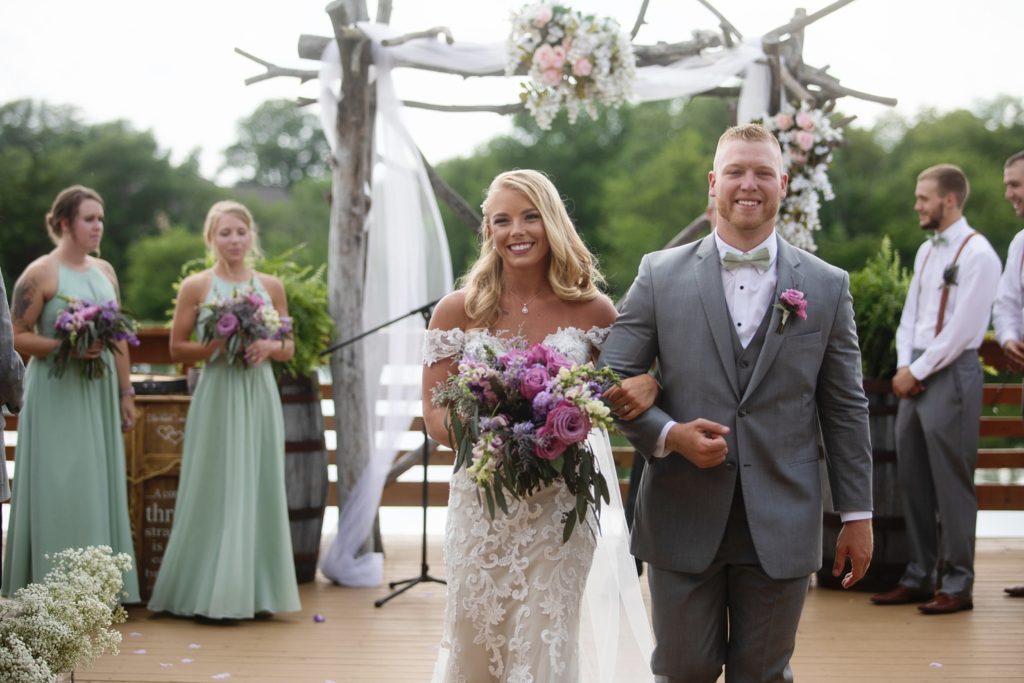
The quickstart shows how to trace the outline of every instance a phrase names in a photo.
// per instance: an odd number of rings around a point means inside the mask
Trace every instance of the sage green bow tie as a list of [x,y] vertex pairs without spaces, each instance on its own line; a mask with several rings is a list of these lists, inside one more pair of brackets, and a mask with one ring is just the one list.
[[935,233],[929,238],[934,246],[946,245],[948,242],[947,238],[941,234]]
[[726,270],[731,271],[743,266],[754,266],[761,270],[765,270],[769,267],[771,259],[769,251],[765,246],[759,249],[745,254],[730,252],[726,252],[722,257],[722,265]]

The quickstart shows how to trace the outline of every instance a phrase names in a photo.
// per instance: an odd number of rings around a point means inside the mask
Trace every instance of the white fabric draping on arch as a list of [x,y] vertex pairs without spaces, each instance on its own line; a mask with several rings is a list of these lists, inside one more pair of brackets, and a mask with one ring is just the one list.
[[[374,70],[376,78],[377,111],[374,129],[374,165],[371,209],[367,220],[368,244],[363,319],[363,330],[372,328],[436,300],[451,290],[453,277],[446,237],[434,195],[418,150],[401,120],[401,106],[392,85],[390,57],[377,45],[374,50]],[[396,453],[411,445],[401,441],[408,436],[410,413],[406,408],[420,400],[422,343],[425,321],[415,314],[379,332],[364,341],[366,405],[371,406],[369,430],[374,446],[366,467],[339,513],[338,534],[319,566],[331,580],[347,586],[376,586],[382,582],[383,570],[381,553],[357,554],[372,531],[384,484]],[[332,42],[334,59],[326,59],[322,71],[322,120],[333,149],[336,144],[334,123],[340,70],[337,65],[337,46]]]

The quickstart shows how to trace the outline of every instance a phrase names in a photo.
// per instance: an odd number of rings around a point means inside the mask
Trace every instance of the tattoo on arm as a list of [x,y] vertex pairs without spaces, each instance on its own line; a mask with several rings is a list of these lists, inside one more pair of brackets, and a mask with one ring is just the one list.
[[13,294],[13,304],[12,317],[15,323],[27,329],[31,329],[33,325],[29,324],[25,317],[33,302],[38,287],[34,277],[29,277],[20,279],[16,282]]

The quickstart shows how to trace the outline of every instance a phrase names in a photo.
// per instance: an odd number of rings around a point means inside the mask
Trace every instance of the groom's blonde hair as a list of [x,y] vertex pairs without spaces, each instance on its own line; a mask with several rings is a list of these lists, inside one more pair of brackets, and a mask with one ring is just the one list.
[[548,265],[548,281],[557,296],[565,301],[590,301],[599,295],[598,285],[605,283],[596,260],[579,236],[554,185],[546,175],[534,170],[522,169],[501,173],[491,183],[481,207],[483,214],[480,235],[481,239],[480,254],[470,270],[461,278],[460,285],[465,288],[465,312],[474,325],[489,327],[500,317],[500,299],[505,290],[502,260],[494,247],[493,231],[490,222],[492,196],[502,189],[509,189],[520,193],[540,212],[550,249]]
[[734,141],[740,141],[752,143],[768,143],[774,150],[774,154],[778,162],[778,168],[780,175],[785,172],[783,167],[781,149],[779,142],[772,132],[760,124],[751,123],[730,127],[720,136],[716,150],[713,168],[717,174],[719,168],[721,151],[726,143]]

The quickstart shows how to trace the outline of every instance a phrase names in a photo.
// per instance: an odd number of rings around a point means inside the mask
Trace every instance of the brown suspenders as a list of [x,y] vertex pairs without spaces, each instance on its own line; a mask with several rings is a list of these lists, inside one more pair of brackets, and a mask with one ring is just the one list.
[[[945,311],[948,303],[950,284],[943,284],[935,332],[937,337],[943,328]],[[948,268],[955,267],[962,252],[967,244],[978,232],[971,232],[962,242]],[[923,276],[927,262],[930,257],[934,247],[927,254],[921,270]]]

